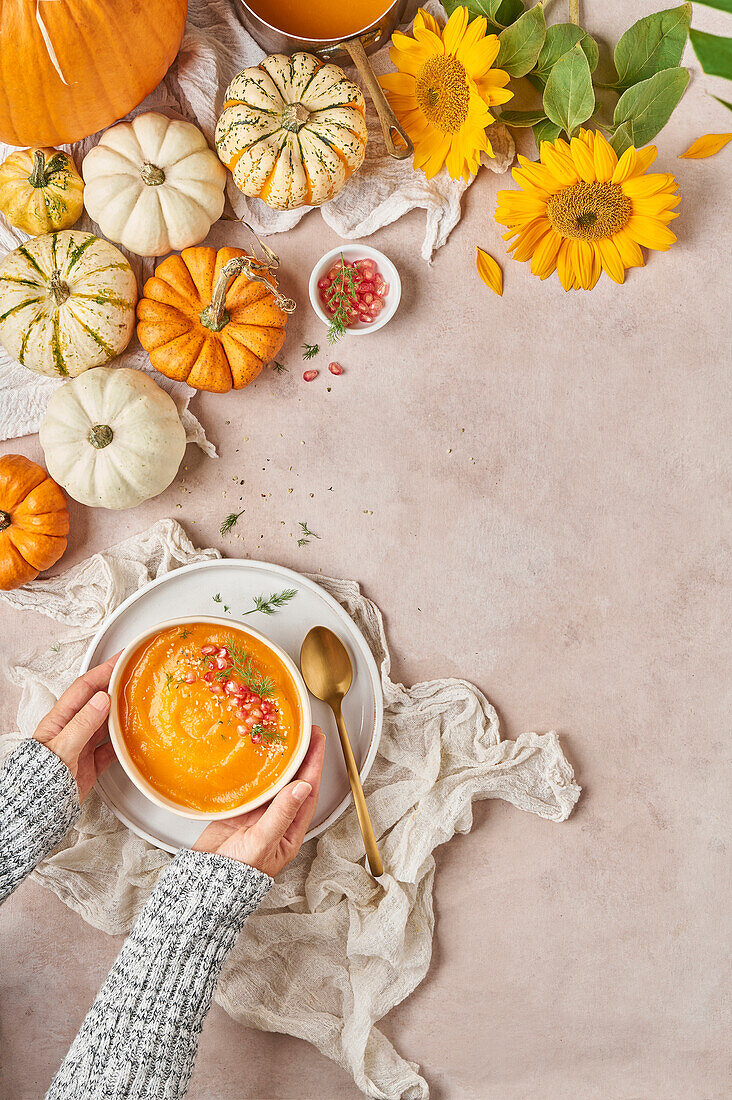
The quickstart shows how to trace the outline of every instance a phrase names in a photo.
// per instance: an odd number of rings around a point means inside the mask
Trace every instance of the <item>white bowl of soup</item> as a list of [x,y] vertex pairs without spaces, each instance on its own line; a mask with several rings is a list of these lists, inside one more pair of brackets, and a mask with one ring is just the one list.
[[298,669],[287,653],[256,631],[220,618],[191,617],[167,621],[138,635],[122,652],[110,680],[109,736],[121,766],[138,789],[155,804],[189,819],[214,819],[234,816],[265,804],[294,777],[307,752],[312,727],[309,696]]

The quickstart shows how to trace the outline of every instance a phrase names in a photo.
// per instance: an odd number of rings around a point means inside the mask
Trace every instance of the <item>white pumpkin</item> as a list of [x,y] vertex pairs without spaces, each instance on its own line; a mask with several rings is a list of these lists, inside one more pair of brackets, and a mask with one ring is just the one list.
[[149,112],[108,129],[84,158],[82,172],[85,183],[84,199],[87,212],[106,236],[140,256],[160,256],[200,243],[224,210],[226,173],[198,127],[186,122],[173,120],[155,112]]
[[145,373],[131,368],[97,367],[61,387],[52,395],[39,429],[39,439],[44,452],[46,465],[54,480],[63,486],[72,498],[87,506],[114,509],[131,508],[164,491],[174,479],[185,451],[186,436],[173,399]]
[[257,196],[273,208],[283,209],[322,204],[335,196],[364,160],[367,138],[364,97],[359,87],[335,64],[325,64],[312,54],[299,52],[290,57],[276,53],[264,59],[259,66],[247,68],[234,77],[226,92],[224,109],[216,128],[216,145],[221,159],[233,173],[235,185],[247,196]]
[[118,355],[126,348],[134,331],[137,283],[129,262],[115,246],[89,233],[69,230],[44,235],[28,241],[7,255],[0,265],[0,340],[9,354],[34,371],[50,376],[73,377]]

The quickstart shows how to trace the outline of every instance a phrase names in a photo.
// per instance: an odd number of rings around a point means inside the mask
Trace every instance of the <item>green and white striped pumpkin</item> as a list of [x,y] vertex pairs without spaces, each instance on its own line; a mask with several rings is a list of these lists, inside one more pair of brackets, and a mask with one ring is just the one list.
[[126,349],[134,330],[137,283],[129,262],[116,246],[87,232],[69,230],[48,234],[28,241],[7,255],[0,265],[0,340],[9,354],[34,371],[50,376],[73,377],[92,367],[106,363]]
[[319,205],[334,197],[363,162],[367,139],[364,95],[336,64],[326,64],[311,54],[300,52],[290,56],[275,54],[264,59],[259,66],[244,69],[230,83],[216,131],[216,144],[220,159],[233,173],[234,183],[245,195],[258,197],[276,210]]

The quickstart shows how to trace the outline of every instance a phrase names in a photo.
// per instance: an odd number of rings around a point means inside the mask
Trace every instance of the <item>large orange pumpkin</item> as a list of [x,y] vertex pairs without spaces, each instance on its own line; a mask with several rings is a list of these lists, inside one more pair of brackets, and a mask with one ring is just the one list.
[[159,84],[176,55],[181,42],[187,10],[186,0],[71,0],[1,0],[0,15],[0,140],[16,146],[53,146],[83,139],[125,115]]
[[266,363],[274,359],[284,341],[287,315],[295,305],[280,294],[270,272],[241,249],[229,247],[218,249],[200,246],[189,248],[164,260],[147,281],[137,307],[137,334],[141,344],[149,353],[152,366],[164,375],[201,390],[224,392],[245,387],[257,377]]
[[64,493],[41,466],[20,455],[11,454],[0,457],[0,590],[11,590],[34,579],[40,571],[51,567],[66,550],[69,519]]

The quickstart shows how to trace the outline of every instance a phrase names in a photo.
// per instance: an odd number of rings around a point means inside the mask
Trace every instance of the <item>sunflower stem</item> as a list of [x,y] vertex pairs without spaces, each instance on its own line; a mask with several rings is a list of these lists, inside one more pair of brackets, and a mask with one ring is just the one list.
[[579,0],[569,0],[569,22],[579,27]]

